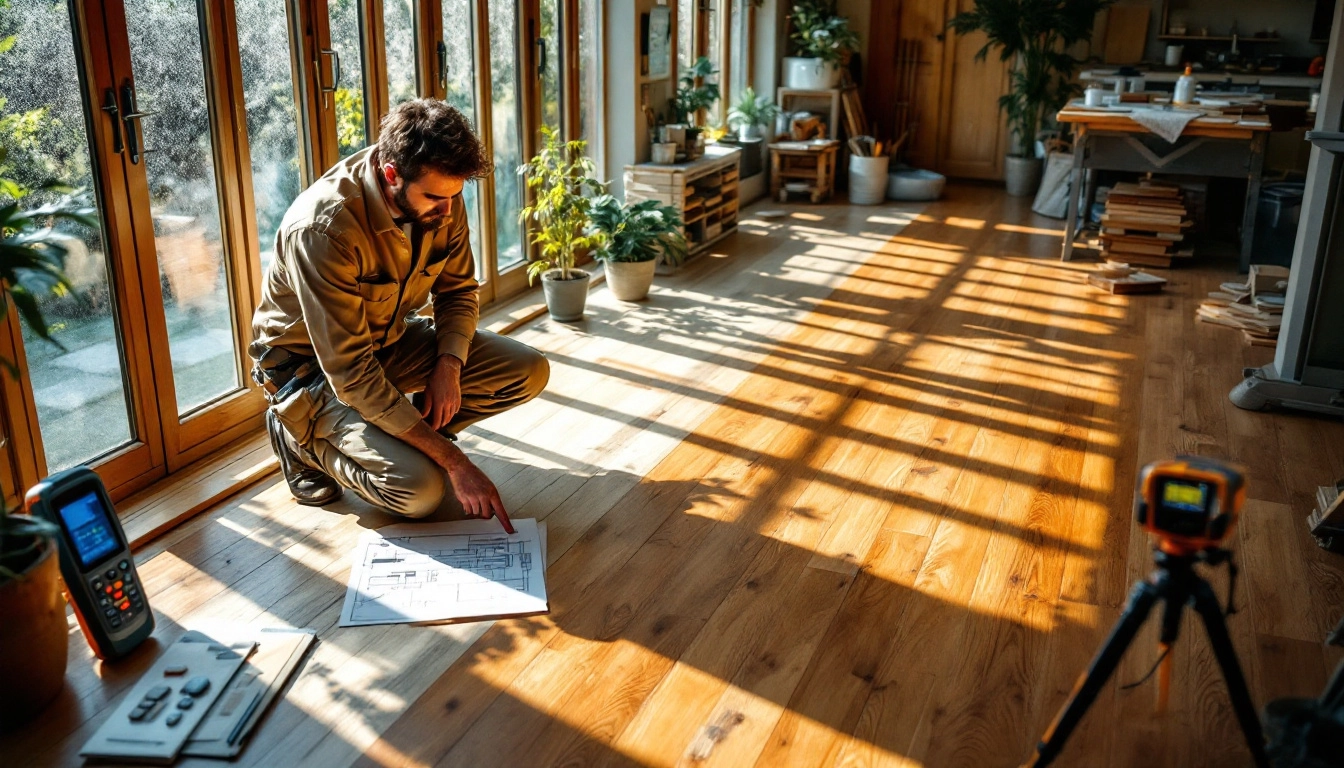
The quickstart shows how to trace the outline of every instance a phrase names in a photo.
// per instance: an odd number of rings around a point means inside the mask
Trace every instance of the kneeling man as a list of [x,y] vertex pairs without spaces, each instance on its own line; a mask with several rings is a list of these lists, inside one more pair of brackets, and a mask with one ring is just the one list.
[[[368,502],[409,518],[431,514],[451,489],[469,516],[498,517],[507,531],[512,529],[495,486],[452,441],[462,428],[534,398],[546,386],[550,366],[539,352],[514,340],[476,328],[478,314],[477,283],[462,192],[465,183],[490,171],[490,163],[464,115],[441,101],[425,99],[400,104],[383,120],[379,143],[340,162],[299,195],[286,214],[276,236],[275,259],[265,274],[262,300],[253,318],[253,375],[272,403],[266,417],[273,447],[293,495],[299,504],[322,505],[335,501],[347,487]],[[432,319],[418,314],[432,298]]]

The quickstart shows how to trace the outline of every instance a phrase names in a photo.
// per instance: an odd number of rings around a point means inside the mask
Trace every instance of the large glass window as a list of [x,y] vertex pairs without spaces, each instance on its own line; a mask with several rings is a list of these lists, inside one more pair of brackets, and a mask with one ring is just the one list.
[[516,170],[522,161],[520,131],[523,124],[518,77],[518,4],[512,0],[489,0],[490,58],[494,157],[496,260],[499,270],[525,260],[522,231],[518,216],[522,206],[522,184]]
[[[58,346],[34,337],[25,326],[23,339],[48,471],[64,469],[108,453],[132,439],[124,361],[102,231],[59,222],[56,227],[61,244],[67,249],[62,264],[74,288],[62,297],[51,293],[49,285],[25,275],[25,286],[34,292]],[[0,205],[17,200],[25,209],[54,201],[58,195],[37,189],[50,179],[87,191],[95,189],[69,12],[65,3],[23,2],[7,7],[0,19],[0,143],[8,152],[0,167],[0,194]]]
[[416,58],[416,36],[414,6],[415,0],[383,0],[385,41],[389,103],[391,107],[417,97]]
[[577,108],[579,112],[580,138],[588,142],[588,153],[599,160],[599,174],[603,171],[601,167],[602,111],[604,102],[601,78],[603,60],[600,33],[601,0],[579,0],[579,90],[581,97]]
[[[466,115],[477,129],[481,129],[476,103],[474,28],[472,8],[475,0],[442,0],[443,22],[443,36],[441,58],[443,87],[446,101]],[[484,267],[479,233],[480,225],[478,189],[474,181],[464,186],[463,195],[468,215],[472,250],[476,260],[477,278],[484,278]]]
[[540,38],[537,42],[538,48],[538,63],[541,76],[541,115],[543,124],[562,134],[562,109],[560,67],[561,50],[560,43],[559,0],[540,0]]
[[368,145],[368,101],[366,97],[363,74],[366,66],[361,33],[362,18],[359,0],[328,0],[329,24],[331,45],[332,73],[335,90],[333,94],[339,152],[341,157],[348,156]]
[[248,134],[258,241],[264,270],[274,258],[275,234],[286,211],[301,189],[300,162],[298,140],[299,123],[295,103],[288,25],[277,21],[286,18],[286,0],[235,0],[237,30]]
[[126,13],[138,108],[150,115],[141,121],[148,185],[178,408],[182,414],[240,387],[232,312],[221,232],[221,221],[198,11],[194,5],[171,0],[126,0]]

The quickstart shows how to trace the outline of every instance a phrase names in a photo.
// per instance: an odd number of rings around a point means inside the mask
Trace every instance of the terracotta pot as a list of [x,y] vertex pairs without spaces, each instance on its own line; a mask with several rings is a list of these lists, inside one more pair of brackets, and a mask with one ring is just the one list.
[[582,319],[586,308],[586,299],[589,288],[589,273],[576,269],[570,270],[571,280],[560,280],[561,270],[553,269],[542,274],[542,281],[545,300],[550,316],[555,320],[561,322],[572,322]]
[[0,584],[0,679],[4,684],[5,695],[0,697],[0,732],[8,731],[38,715],[59,693],[63,686],[67,662],[68,632],[64,599],[60,590],[59,565],[55,543],[49,541],[41,557],[17,579]]
[[620,301],[633,302],[644,300],[647,296],[653,280],[657,263],[657,259],[639,262],[623,262],[607,261],[606,266],[606,280],[614,297]]

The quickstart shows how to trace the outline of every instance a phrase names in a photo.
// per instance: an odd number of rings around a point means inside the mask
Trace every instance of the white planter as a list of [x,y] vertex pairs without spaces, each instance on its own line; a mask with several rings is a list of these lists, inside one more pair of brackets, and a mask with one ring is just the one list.
[[620,301],[633,302],[644,300],[647,296],[653,280],[657,263],[657,259],[639,262],[623,262],[607,261],[605,265],[607,282],[613,296]]
[[743,125],[738,128],[738,136],[740,140],[753,140],[760,137],[760,126],[756,125]]
[[1007,193],[1012,196],[1023,197],[1030,197],[1035,195],[1040,183],[1042,172],[1042,161],[1034,157],[1026,158],[1011,156],[1005,157],[1005,183]]
[[589,274],[581,270],[570,270],[571,280],[559,280],[562,273],[558,268],[542,273],[542,281],[545,300],[550,315],[555,321],[566,322],[581,320],[584,314],[589,286]]
[[840,78],[840,68],[835,64],[826,62],[817,58],[785,57],[782,62],[784,87],[811,90],[828,90],[836,87]]
[[871,157],[851,155],[849,159],[849,201],[853,204],[870,205],[879,204],[885,200],[888,174],[889,156]]

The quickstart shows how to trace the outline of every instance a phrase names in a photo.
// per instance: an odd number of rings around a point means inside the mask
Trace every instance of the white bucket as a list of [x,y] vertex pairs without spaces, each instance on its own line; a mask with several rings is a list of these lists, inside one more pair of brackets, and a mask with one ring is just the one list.
[[849,200],[851,204],[871,205],[884,202],[888,180],[888,167],[890,158],[886,156],[870,157],[851,155],[849,159]]
[[814,90],[828,90],[836,87],[840,77],[840,69],[836,64],[825,62],[817,58],[785,57],[782,62],[783,76],[785,87],[797,89]]

